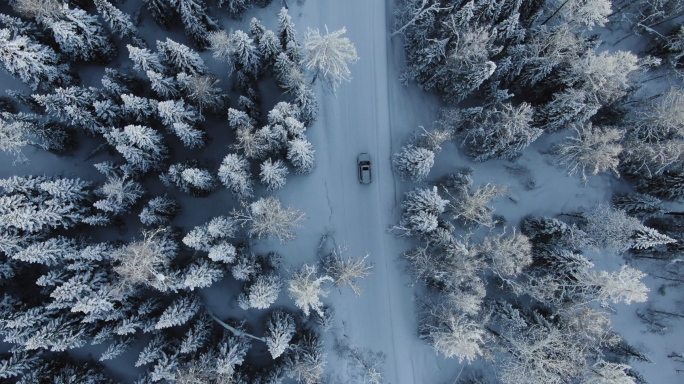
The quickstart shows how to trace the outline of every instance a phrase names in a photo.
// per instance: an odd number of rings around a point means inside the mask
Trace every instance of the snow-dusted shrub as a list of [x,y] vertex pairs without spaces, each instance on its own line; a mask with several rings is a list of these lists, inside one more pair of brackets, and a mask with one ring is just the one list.
[[555,163],[562,166],[566,167],[568,175],[579,174],[585,184],[588,180],[588,174],[594,175],[611,170],[618,177],[619,156],[623,148],[619,143],[622,137],[622,132],[617,129],[608,127],[593,127],[591,123],[587,123],[580,128],[575,128],[577,135],[573,137],[568,137],[565,142],[557,145],[554,149]]
[[326,297],[328,292],[320,286],[325,282],[334,280],[329,276],[326,275],[318,277],[317,273],[317,269],[315,265],[304,264],[301,268],[293,273],[288,282],[288,290],[291,298],[295,299],[295,305],[303,311],[305,316],[309,316],[311,309],[323,317],[322,307],[323,305],[319,296]]
[[233,211],[233,218],[242,226],[249,226],[249,235],[257,238],[272,237],[276,237],[282,242],[293,240],[296,236],[292,229],[300,227],[299,221],[305,219],[306,215],[290,206],[286,208],[283,207],[278,199],[274,197],[262,198],[248,205],[246,210],[242,211]]
[[241,155],[235,154],[228,154],[223,160],[218,172],[218,176],[221,182],[232,192],[234,196],[241,200],[247,199],[252,197],[253,180],[249,168],[249,164],[245,158]]

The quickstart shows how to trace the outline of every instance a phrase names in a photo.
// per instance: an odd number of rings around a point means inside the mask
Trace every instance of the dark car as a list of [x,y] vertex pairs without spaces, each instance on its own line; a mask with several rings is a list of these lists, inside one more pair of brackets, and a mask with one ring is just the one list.
[[370,156],[366,153],[361,153],[357,158],[359,182],[363,184],[371,184],[371,162]]

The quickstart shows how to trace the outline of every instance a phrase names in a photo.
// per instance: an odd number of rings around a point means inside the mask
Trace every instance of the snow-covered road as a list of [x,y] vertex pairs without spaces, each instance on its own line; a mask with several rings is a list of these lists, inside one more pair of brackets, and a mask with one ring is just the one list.
[[[412,287],[408,287],[409,279],[403,272],[397,256],[409,246],[386,233],[387,227],[397,220],[402,193],[391,167],[392,148],[400,144],[414,127],[412,120],[426,115],[418,111],[427,104],[410,100],[405,91],[399,93],[398,72],[389,37],[388,17],[391,13],[392,1],[364,0],[330,1],[306,1],[302,8],[294,7],[290,12],[301,34],[308,27],[332,31],[347,27],[346,36],[355,44],[360,61],[350,66],[353,79],[339,88],[336,97],[328,93],[322,97],[320,116],[316,124],[307,132],[316,150],[317,166],[311,175],[295,180],[279,194],[287,202],[305,210],[309,217],[300,233],[300,240],[310,244],[327,229],[331,230],[337,243],[348,245],[348,255],[359,257],[369,251],[375,267],[373,274],[362,283],[362,297],[355,297],[349,289],[331,293],[328,300],[335,308],[338,318],[343,324],[338,333],[353,345],[384,352],[388,357],[384,366],[386,383],[420,383],[437,382],[437,378],[450,377],[458,364],[450,361],[451,367],[442,372],[435,365],[439,359],[417,339]],[[372,184],[360,185],[357,176],[356,156],[365,151],[372,157]]]

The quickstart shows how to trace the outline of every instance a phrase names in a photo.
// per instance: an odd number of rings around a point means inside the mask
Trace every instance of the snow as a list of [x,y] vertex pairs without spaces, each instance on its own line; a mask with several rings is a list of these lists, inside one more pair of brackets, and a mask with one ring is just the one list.
[[[349,290],[332,290],[323,303],[333,305],[337,316],[333,332],[353,346],[385,353],[384,383],[451,383],[464,369],[457,361],[437,356],[433,349],[417,338],[418,321],[414,296],[420,288],[413,285],[398,257],[412,245],[386,232],[400,220],[402,195],[414,187],[414,183],[402,183],[392,169],[391,159],[418,126],[431,126],[441,105],[437,98],[411,85],[405,88],[399,81],[404,52],[400,36],[390,37],[393,1],[346,0],[342,1],[322,1],[310,0],[301,5],[292,3],[290,13],[301,40],[305,28],[338,30],[347,27],[345,36],[354,44],[360,60],[350,66],[352,80],[341,84],[334,95],[317,84],[320,106],[318,121],[306,131],[315,151],[316,165],[310,174],[301,176],[290,174],[284,188],[275,194],[285,207],[290,205],[307,214],[293,241],[282,244],[275,238],[255,241],[255,251],[263,253],[274,250],[282,253],[285,266],[292,272],[303,264],[317,261],[317,249],[321,236],[329,233],[338,244],[347,244],[346,254],[359,258],[367,253],[374,267],[370,276],[359,281],[363,293],[359,298]],[[536,183],[531,192],[508,173],[504,166],[511,164],[503,159],[474,164],[451,142],[444,143],[442,151],[435,155],[435,165],[427,178],[428,182],[463,165],[473,166],[473,189],[489,182],[508,186],[508,195],[495,203],[496,213],[505,216],[509,226],[518,226],[525,215],[555,215],[609,201],[614,191],[630,191],[626,183],[607,174],[590,176],[586,187],[577,177],[567,177],[563,171],[550,163],[550,157],[543,153],[567,134],[542,135],[516,163],[529,167]],[[612,319],[614,327],[632,344],[643,343],[648,346],[653,365],[635,364],[650,383],[674,383],[679,379],[667,354],[680,348],[681,332],[664,336],[640,333],[644,328],[633,311],[647,304],[628,306],[619,303]],[[85,156],[99,144],[87,141],[72,157],[58,157],[43,151],[26,148],[25,153],[32,163],[0,168],[0,176],[59,173],[99,182],[105,179],[91,165],[105,156],[84,163]],[[223,187],[206,199],[178,196],[185,211],[172,223],[184,227],[183,234],[215,217],[228,214],[237,203]],[[233,279],[225,279],[209,288],[198,290],[217,315],[257,318],[265,311],[239,309],[227,292],[237,295],[240,290]],[[205,125],[215,139],[200,156],[216,159],[210,169],[215,173],[223,156],[229,153],[228,123],[211,121]],[[246,30],[252,16],[262,17],[265,26],[273,30],[280,3],[276,2],[267,8],[249,10],[241,23],[223,23],[224,27]],[[358,183],[356,156],[363,152],[371,154],[373,181],[369,186]],[[109,367],[128,382],[138,374],[131,369],[138,354],[126,354]],[[211,52],[203,52],[202,56],[211,72],[225,79],[225,64],[211,58]],[[602,268],[619,269],[621,258],[596,256]],[[161,40],[168,34],[174,41],[185,42],[181,32],[156,29],[154,38]],[[2,83],[9,89],[23,88],[18,81],[2,75]],[[329,352],[328,370],[335,371],[341,366]],[[660,281],[646,277],[653,298]],[[293,305],[282,292],[276,305]],[[332,335],[325,334],[326,350],[333,348]],[[0,160],[9,165],[11,156],[0,153]],[[159,194],[162,188],[152,184],[151,194]],[[264,193],[264,188],[254,187],[257,197]],[[273,104],[268,99],[263,107],[267,112]],[[125,238],[135,236],[137,231],[131,229]],[[148,43],[155,42],[145,30]],[[229,88],[225,80],[220,86]],[[263,91],[270,85],[260,85]]]

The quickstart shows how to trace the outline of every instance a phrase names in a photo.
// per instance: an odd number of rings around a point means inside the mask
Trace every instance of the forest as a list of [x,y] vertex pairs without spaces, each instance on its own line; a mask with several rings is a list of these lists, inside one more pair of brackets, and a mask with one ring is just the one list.
[[[328,383],[591,384],[664,384],[683,378],[684,186],[684,0],[406,0],[330,2],[319,0],[7,0],[0,5],[0,85],[0,157],[0,380],[15,384],[105,384],[114,383],[227,384]],[[353,158],[367,150],[373,159],[373,182],[359,186]]]

